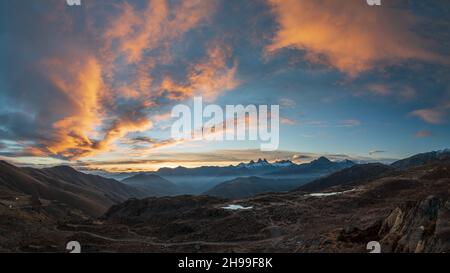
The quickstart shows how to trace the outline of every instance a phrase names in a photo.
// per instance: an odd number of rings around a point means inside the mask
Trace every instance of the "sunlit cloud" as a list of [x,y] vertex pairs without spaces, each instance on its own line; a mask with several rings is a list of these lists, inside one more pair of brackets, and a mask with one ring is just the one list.
[[[121,7],[122,13],[116,18],[112,19],[110,25],[104,35],[108,45],[111,45],[114,41],[118,41],[118,51],[126,56],[129,63],[136,63],[142,60],[144,52],[166,47],[173,41],[180,38],[187,32],[209,18],[215,10],[215,2],[198,0],[188,1],[182,1],[178,4],[169,5],[169,1],[163,0],[148,0],[146,9],[140,10],[127,3],[123,3]],[[169,51],[162,51],[167,54]]]
[[433,133],[427,130],[423,130],[416,132],[415,136],[419,138],[425,138],[433,136]]
[[450,111],[450,104],[446,105],[432,108],[428,108],[416,110],[411,113],[411,115],[415,116],[428,123],[437,125],[438,124],[442,124],[446,122],[448,117],[449,117]]
[[379,154],[386,153],[386,151],[382,150],[371,150],[370,152],[369,150],[369,155],[371,156]]
[[[131,133],[148,132],[156,123],[160,127],[168,117],[167,113],[153,114],[156,110],[197,94],[204,96],[208,100],[214,100],[224,91],[230,90],[238,86],[237,74],[237,60],[233,58],[232,48],[224,42],[205,41],[208,45],[203,58],[186,61],[184,57],[172,53],[172,45],[182,40],[186,33],[207,22],[215,12],[217,2],[199,0],[174,2],[163,0],[149,0],[143,2],[145,9],[126,2],[107,5],[113,12],[105,18],[107,22],[96,25],[94,15],[102,8],[94,3],[85,6],[93,13],[87,15],[87,21],[91,23],[84,30],[83,37],[94,37],[88,47],[80,44],[84,41],[74,30],[74,21],[72,15],[62,16],[50,12],[46,18],[34,20],[33,25],[37,27],[47,24],[50,19],[67,40],[50,40],[48,46],[33,50],[46,57],[37,57],[32,69],[37,72],[34,81],[39,84],[45,83],[46,93],[41,96],[50,98],[44,103],[30,99],[27,102],[40,111],[38,115],[26,111],[3,114],[0,119],[8,122],[8,131],[3,132],[8,138],[18,140],[32,140],[20,151],[14,150],[20,155],[48,156],[70,160],[75,160],[123,149],[116,144]],[[187,68],[172,72],[178,76],[171,76],[171,70],[157,77],[156,66],[177,64]],[[30,124],[28,131],[15,129],[12,120],[23,118],[23,124]],[[159,147],[175,144],[167,142],[154,142],[152,148]],[[52,51],[53,43],[61,43],[60,51]],[[33,48],[32,44],[23,44],[25,48]],[[46,34],[47,29],[43,28],[40,32]],[[22,101],[26,100],[14,94]],[[64,13],[64,8],[57,11]],[[45,113],[38,108],[45,108]]]
[[[168,134],[172,121],[170,110],[175,104],[189,102],[193,96],[202,96],[207,103],[272,103],[281,105],[283,131],[281,147],[294,150],[303,147],[322,147],[319,141],[329,141],[323,136],[336,134],[337,140],[351,128],[361,128],[364,121],[372,121],[372,107],[382,107],[389,123],[402,122],[406,112],[423,121],[434,125],[433,134],[441,134],[450,116],[450,107],[444,104],[425,106],[405,105],[417,97],[431,103],[448,101],[448,67],[448,51],[436,45],[435,38],[443,48],[449,40],[433,25],[423,29],[427,19],[417,17],[422,11],[407,11],[399,1],[383,2],[383,7],[366,7],[364,1],[298,0],[279,0],[253,1],[244,5],[240,1],[206,0],[176,1],[166,0],[112,1],[84,1],[82,8],[71,9],[61,0],[50,0],[31,5],[26,1],[5,1],[0,12],[7,22],[0,38],[0,58],[4,64],[0,69],[0,156],[42,166],[46,164],[93,164],[113,170],[149,170],[165,166],[227,165],[266,157],[270,160],[291,159],[302,162],[314,159],[319,154],[292,152],[266,154],[255,152],[221,151],[221,147],[243,149],[256,146],[249,142],[229,143],[212,143],[197,139],[172,140]],[[214,132],[204,132],[210,138],[227,133],[226,123],[237,123],[243,120],[229,120],[216,125]],[[335,71],[349,75],[345,79],[356,80],[349,93],[344,91],[349,85],[335,83],[343,76]],[[383,132],[385,122],[370,122],[378,132]],[[417,128],[416,121],[411,118],[408,129],[413,133]],[[255,121],[245,117],[244,122],[255,128]],[[428,137],[427,131],[418,131],[416,137]],[[204,151],[199,156],[179,151]],[[348,158],[344,155],[329,155],[333,159]],[[328,69],[309,70],[317,64]]]
[[369,84],[362,88],[363,90],[362,92],[358,92],[357,95],[362,95],[371,94],[376,96],[385,97],[396,97],[400,101],[409,101],[413,99],[417,96],[418,92],[413,87],[406,85],[393,84],[385,83],[372,83],[374,84]]
[[174,82],[172,78],[168,77],[162,82],[160,90],[161,95],[167,94],[168,98],[175,100],[181,100],[195,96],[201,96],[207,101],[213,101],[221,93],[235,88],[241,83],[236,78],[237,67],[238,63],[234,59],[232,66],[228,66],[228,62],[231,56],[231,50],[229,47],[225,47],[215,44],[208,49],[206,58],[202,61],[189,67],[187,82],[183,83]]
[[[189,168],[204,166],[223,166],[236,165],[242,162],[249,162],[258,158],[265,159],[271,162],[283,160],[290,160],[299,164],[310,162],[324,155],[331,160],[335,161],[350,160],[357,162],[372,162],[374,158],[368,157],[356,156],[341,154],[320,154],[308,152],[288,151],[283,151],[263,152],[256,149],[243,149],[241,150],[216,150],[207,153],[203,152],[193,153],[182,152],[166,153],[151,153],[151,159],[144,158],[140,159],[134,159],[98,161],[86,161],[73,164],[78,168],[85,170],[100,170],[112,172],[152,171],[156,170],[163,167],[169,167],[174,168],[180,166],[191,167]],[[395,159],[382,159],[388,161],[392,161]]]
[[389,5],[392,3],[383,3],[383,8],[374,8],[367,5],[365,1],[356,0],[338,1],[324,0],[320,1],[298,0],[268,0],[279,25],[279,28],[267,50],[270,54],[284,48],[294,48],[304,51],[306,59],[311,62],[325,64],[337,69],[353,77],[374,68],[400,63],[411,59],[436,63],[449,63],[448,56],[441,56],[432,49],[437,45],[431,41],[416,34],[413,30],[419,20],[412,13]]

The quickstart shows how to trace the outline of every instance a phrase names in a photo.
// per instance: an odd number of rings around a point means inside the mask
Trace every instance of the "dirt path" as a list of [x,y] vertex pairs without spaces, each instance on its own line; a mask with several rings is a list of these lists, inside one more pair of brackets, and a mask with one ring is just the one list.
[[91,232],[83,231],[77,231],[73,233],[85,234],[97,238],[113,242],[128,243],[143,243],[156,246],[167,247],[195,245],[219,246],[237,246],[248,243],[263,243],[272,242],[276,240],[277,242],[283,240],[282,236],[278,237],[260,240],[254,241],[250,241],[228,242],[218,242],[196,241],[192,241],[173,243],[166,243],[160,242],[150,241],[146,239],[117,239],[97,234]]

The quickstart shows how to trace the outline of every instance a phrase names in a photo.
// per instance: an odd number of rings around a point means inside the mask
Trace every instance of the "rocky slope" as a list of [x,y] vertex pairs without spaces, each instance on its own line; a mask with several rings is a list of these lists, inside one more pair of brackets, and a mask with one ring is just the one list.
[[220,184],[205,192],[204,194],[207,195],[233,199],[239,199],[251,197],[259,194],[273,192],[282,192],[291,190],[297,187],[302,184],[306,183],[310,180],[294,179],[269,179],[258,177],[251,176],[253,177],[242,177],[227,181]]
[[85,174],[64,166],[45,169],[19,168],[0,160],[0,186],[15,193],[9,197],[15,198],[15,195],[29,196],[32,200],[40,200],[57,201],[65,204],[74,209],[80,210],[89,215],[94,216],[98,216],[102,214],[114,204],[121,202],[133,197],[145,197],[145,193],[126,185],[112,179],[108,179],[98,176]]
[[[450,161],[435,161],[435,162],[404,170],[388,172],[372,179],[365,178],[360,182],[353,176],[347,176],[352,183],[333,184],[332,188],[320,188],[322,192],[309,192],[295,191],[284,193],[268,193],[245,199],[231,200],[207,196],[185,196],[139,199],[132,199],[113,206],[99,219],[83,217],[70,207],[51,202],[46,206],[17,207],[14,211],[7,205],[19,201],[3,199],[0,209],[0,251],[62,251],[63,242],[78,240],[84,252],[286,252],[367,252],[366,246],[369,241],[379,241],[383,252],[450,252],[449,228]],[[15,236],[7,236],[14,230],[21,230]],[[48,215],[61,213],[57,219]]]
[[336,186],[341,186],[345,185],[349,187],[352,187],[358,184],[361,184],[377,178],[388,172],[393,170],[393,168],[379,163],[373,163],[371,164],[361,164],[355,165],[351,167],[334,173],[325,177],[316,180],[306,184],[298,188],[299,191],[304,191],[308,192],[321,191]]
[[[332,195],[314,195],[298,192],[264,194],[251,198],[233,201],[204,196],[198,197],[184,196],[133,200],[114,206],[105,215],[101,224],[95,225],[87,223],[65,228],[74,232],[72,237],[83,241],[89,251],[109,251],[184,252],[335,252],[367,252],[366,245],[369,241],[380,241],[383,252],[445,252],[450,251],[448,207],[450,191],[450,162],[441,162],[393,173],[376,179],[356,184],[352,191],[348,191],[348,187],[334,186]],[[229,204],[241,205],[236,210],[225,209]]]

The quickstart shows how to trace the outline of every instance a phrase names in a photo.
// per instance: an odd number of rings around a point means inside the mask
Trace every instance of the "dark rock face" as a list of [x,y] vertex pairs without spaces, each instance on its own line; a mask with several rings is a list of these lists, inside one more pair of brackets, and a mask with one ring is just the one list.
[[381,242],[384,247],[387,247],[386,251],[393,252],[413,252],[417,253],[424,252],[446,252],[450,251],[450,202],[431,196],[422,201],[398,207],[391,213],[384,222],[380,230]]

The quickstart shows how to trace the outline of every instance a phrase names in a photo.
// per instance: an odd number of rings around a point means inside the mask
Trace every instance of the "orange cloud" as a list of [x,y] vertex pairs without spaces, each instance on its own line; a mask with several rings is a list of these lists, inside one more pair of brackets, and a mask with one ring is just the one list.
[[66,65],[66,60],[54,59],[45,62],[48,69],[51,80],[60,93],[65,95],[70,103],[71,109],[65,109],[65,116],[56,121],[53,126],[56,138],[46,143],[46,148],[52,155],[61,155],[65,157],[70,157],[91,152],[94,143],[89,136],[94,133],[95,127],[101,123],[102,109],[99,102],[104,91],[104,84],[101,75],[101,67],[97,60],[93,57],[88,57],[84,60]]
[[294,48],[306,51],[306,59],[315,63],[324,63],[332,67],[336,68],[350,76],[354,76],[378,66],[394,64],[407,60],[412,59],[442,63],[443,62],[449,63],[448,57],[441,56],[433,51],[433,43],[419,36],[411,30],[419,20],[407,11],[388,6],[391,3],[383,3],[382,7],[370,7],[364,1],[358,0],[335,1],[329,0],[314,1],[306,0],[268,0],[279,24],[279,28],[271,44],[267,47],[267,51],[271,53],[283,48]]
[[428,123],[433,124],[441,124],[446,122],[450,112],[450,104],[446,105],[432,108],[420,109],[412,112],[411,115],[415,116]]
[[208,49],[207,55],[205,59],[199,63],[191,66],[188,75],[187,83],[179,84],[173,81],[170,77],[166,77],[162,83],[160,89],[161,93],[167,92],[168,99],[179,100],[197,95],[201,96],[207,101],[213,101],[221,92],[234,89],[240,84],[236,77],[238,65],[237,60],[233,60],[233,65],[229,67],[228,62],[231,57],[231,48],[215,45]]
[[123,11],[117,19],[113,17],[109,29],[104,36],[110,47],[112,41],[117,40],[119,44],[119,52],[127,56],[128,63],[136,63],[142,60],[144,51],[148,51],[169,46],[173,40],[178,39],[188,31],[196,26],[201,22],[207,19],[214,12],[215,6],[214,1],[205,1],[199,0],[183,1],[178,5],[169,6],[168,0],[149,0],[146,8],[141,11],[136,10],[134,7],[127,3],[123,4]]
[[281,124],[288,125],[295,125],[297,124],[296,121],[293,120],[285,117],[281,117],[280,120]]
[[[115,109],[108,109],[110,94],[103,79],[101,65],[97,59],[91,56],[83,57],[78,54],[79,61],[75,62],[63,59],[52,59],[44,62],[51,81],[58,91],[65,96],[68,103],[65,109],[60,109],[64,114],[54,122],[52,135],[44,144],[44,148],[33,149],[33,154],[42,155],[46,153],[55,156],[61,156],[65,158],[72,159],[94,155],[98,153],[111,150],[114,141],[124,136],[128,133],[142,131],[150,129],[152,124],[142,109],[152,105],[150,101],[144,101],[138,105],[132,106],[132,110],[122,113],[114,114]],[[62,108],[58,105],[52,105],[55,109]],[[104,126],[106,122],[110,122],[110,126]]]
[[433,136],[432,132],[426,130],[422,130],[415,133],[416,137],[420,138],[424,138]]
[[405,85],[396,85],[380,83],[376,83],[374,84],[370,84],[365,87],[370,93],[379,96],[389,96],[393,95],[397,97],[399,99],[403,101],[407,101],[412,99],[417,95],[417,91],[413,88],[411,86]]
[[[206,21],[215,11],[217,1],[192,0],[188,1],[148,0],[141,10],[131,3],[110,4],[115,13],[105,21],[98,24],[92,14],[87,14],[87,26],[83,37],[96,37],[92,40],[79,39],[78,33],[71,34],[72,28],[64,27],[64,33],[70,38],[61,42],[62,51],[54,50],[48,53],[46,59],[41,67],[43,77],[49,79],[51,92],[56,94],[49,101],[48,113],[38,114],[36,118],[42,124],[44,136],[39,135],[27,152],[33,155],[59,157],[66,159],[78,159],[84,157],[92,157],[103,152],[114,153],[122,148],[114,145],[130,133],[147,131],[153,127],[153,122],[158,123],[168,115],[155,116],[153,121],[149,116],[158,107],[172,103],[159,97],[166,95],[171,100],[177,100],[198,94],[212,100],[224,91],[232,89],[238,85],[236,78],[237,62],[232,59],[232,49],[222,44],[215,43],[210,46],[204,58],[197,62],[193,61],[186,65],[185,81],[180,82],[174,80],[169,71],[155,71],[158,65],[175,64],[186,64],[184,56],[179,60],[177,55],[172,55],[172,45],[182,39],[186,34]],[[55,16],[54,25],[64,25],[71,20],[71,16]],[[176,143],[168,141],[154,144],[152,148],[172,145]],[[51,128],[43,126],[53,122]]]

